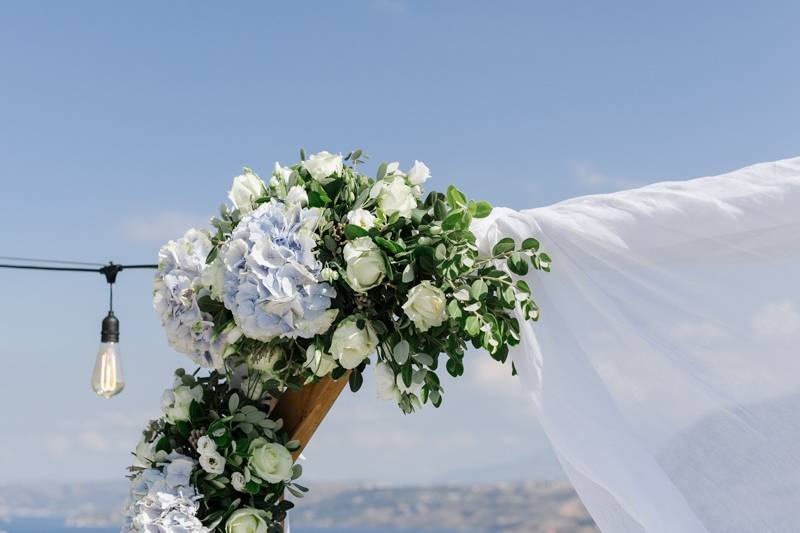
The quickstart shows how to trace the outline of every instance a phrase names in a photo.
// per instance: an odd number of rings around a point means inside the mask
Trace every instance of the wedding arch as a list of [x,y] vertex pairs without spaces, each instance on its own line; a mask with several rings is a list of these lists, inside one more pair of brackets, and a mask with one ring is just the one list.
[[365,156],[358,150],[344,156],[321,151],[288,168],[277,164],[266,182],[249,169],[237,177],[212,231],[193,229],[161,248],[154,300],[170,344],[208,371],[176,371],[176,383],[162,398],[163,417],[150,423],[136,449],[124,532],[162,527],[165,531],[279,532],[291,504],[285,493],[301,497],[299,454],[345,386],[359,390],[363,372],[374,363],[379,393],[408,413],[443,400],[437,372],[460,376],[468,344],[484,350],[500,362],[508,358],[538,408],[540,420],[578,493],[602,530],[616,532],[719,532],[794,531],[800,487],[800,392],[796,346],[800,336],[800,158],[761,164],[716,177],[661,183],[629,191],[578,198],[547,207],[517,212],[470,200],[452,186],[444,193],[422,193],[431,171],[418,160],[404,172],[397,163],[381,164],[374,179],[357,171]]

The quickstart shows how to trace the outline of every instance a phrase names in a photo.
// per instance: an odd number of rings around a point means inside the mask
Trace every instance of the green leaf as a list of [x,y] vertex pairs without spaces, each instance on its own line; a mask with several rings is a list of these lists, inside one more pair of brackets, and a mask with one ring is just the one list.
[[394,346],[392,353],[394,359],[399,365],[405,364],[408,358],[410,349],[409,343],[405,340],[402,340]]
[[415,275],[413,266],[410,262],[404,269],[402,273],[402,283],[411,283],[415,279]]
[[349,381],[349,385],[352,392],[357,392],[361,387],[363,383],[363,378],[362,373],[354,369],[350,374]]
[[410,387],[412,383],[413,370],[410,364],[401,367],[401,372],[402,380],[406,387]]
[[230,397],[228,403],[229,412],[232,414],[236,411],[239,405],[239,399],[240,401],[238,394],[234,392]]
[[405,246],[398,242],[394,241],[378,236],[372,238],[376,243],[387,251],[393,254],[399,253],[405,250]]
[[300,157],[301,161],[305,161],[306,158],[306,154],[304,149],[302,147],[300,150]]
[[446,203],[440,200],[436,200],[433,205],[433,210],[434,216],[436,220],[443,220],[447,215],[447,208]]
[[413,359],[420,364],[427,366],[433,365],[434,361],[433,357],[428,354],[424,353],[418,353],[413,355]]
[[369,235],[368,231],[361,227],[353,224],[348,224],[345,228],[344,233],[348,240],[353,240],[357,238],[367,236]]
[[442,227],[445,231],[449,231],[457,228],[462,227],[463,222],[465,213],[462,209],[455,209],[449,213],[442,223]]
[[378,168],[377,175],[377,179],[378,181],[382,180],[385,176],[386,174],[387,166],[388,166],[386,162],[382,162],[379,166]]
[[522,250],[530,250],[537,251],[539,248],[539,241],[533,238],[527,238],[522,242],[521,247]]
[[413,251],[420,271],[431,274],[435,273],[436,269],[435,250],[429,246],[419,246]]
[[465,322],[465,331],[472,337],[476,336],[480,331],[480,322],[478,318],[474,316],[468,316]]
[[499,256],[505,254],[514,250],[515,244],[514,240],[510,238],[502,238],[494,247],[491,253],[495,256]]
[[169,438],[163,435],[157,442],[155,448],[155,452],[161,451],[170,452],[171,448]]
[[467,207],[467,200],[464,194],[460,191],[454,186],[450,185],[447,190],[446,194],[447,202],[450,207],[454,209],[463,208]]
[[323,237],[324,242],[325,246],[329,251],[334,252],[336,251],[338,247],[338,243],[336,241],[331,235],[327,234],[326,233]]
[[552,260],[548,254],[544,253],[540,253],[538,256],[540,267],[543,271],[548,272],[550,271],[550,267],[552,262]]
[[529,269],[528,267],[528,263],[525,256],[518,252],[515,252],[509,257],[508,264],[510,270],[514,273],[518,275],[523,276],[527,274]]
[[475,205],[475,211],[472,215],[476,218],[484,218],[488,216],[491,212],[493,208],[488,202],[484,201],[478,201]]
[[461,309],[458,300],[452,300],[448,304],[447,308],[448,310],[448,314],[454,319],[459,319],[462,315]]
[[210,252],[207,257],[206,260],[206,264],[210,264],[217,258],[219,251],[219,249],[216,245]]
[[479,300],[488,293],[488,286],[485,281],[481,279],[477,279],[471,284],[470,291],[471,295],[474,300]]

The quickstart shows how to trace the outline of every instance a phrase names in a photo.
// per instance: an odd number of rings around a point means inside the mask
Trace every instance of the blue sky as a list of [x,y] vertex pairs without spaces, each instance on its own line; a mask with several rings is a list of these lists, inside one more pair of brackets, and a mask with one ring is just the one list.
[[[798,5],[788,2],[674,2],[658,5],[635,2],[485,2],[367,0],[347,2],[266,3],[158,2],[4,2],[0,8],[0,209],[2,255],[117,262],[154,262],[159,243],[207,219],[224,199],[232,177],[246,164],[267,175],[274,161],[295,162],[298,149],[344,151],[359,146],[379,160],[425,161],[434,172],[431,188],[456,183],[471,196],[514,208],[535,207],[578,195],[723,172],[752,163],[800,154]],[[151,306],[150,272],[123,272],[116,288],[127,389],[111,402],[95,398],[88,385],[108,293],[100,276],[0,271],[1,362],[7,374],[0,389],[0,481],[107,479],[121,476],[140,427],[157,412],[159,396],[175,367],[189,362],[168,348]],[[447,385],[445,408],[407,417],[375,399],[370,381],[358,396],[345,394],[309,449],[308,477],[323,479],[377,479],[397,483],[555,476],[546,443],[523,393],[484,356],[475,353],[464,379]]]

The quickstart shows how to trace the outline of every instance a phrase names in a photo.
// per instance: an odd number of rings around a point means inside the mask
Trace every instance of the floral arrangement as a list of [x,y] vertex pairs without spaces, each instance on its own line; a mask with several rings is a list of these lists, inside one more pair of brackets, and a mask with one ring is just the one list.
[[[201,453],[188,440],[197,430],[231,456],[221,456],[223,465],[241,466],[248,456],[242,447],[225,448],[214,434],[229,416],[219,410],[225,396],[245,397],[251,407],[264,407],[267,400],[325,377],[349,380],[350,389],[358,391],[373,353],[379,397],[396,401],[405,414],[429,403],[439,407],[444,395],[438,373],[442,366],[454,378],[464,373],[463,359],[469,345],[484,349],[495,359],[505,363],[510,346],[520,343],[518,318],[537,321],[540,313],[526,282],[513,276],[527,274],[529,267],[549,272],[551,260],[533,237],[517,243],[507,238],[499,241],[488,256],[480,253],[470,226],[473,219],[488,216],[493,208],[485,201],[470,201],[456,188],[424,194],[423,186],[430,177],[428,166],[418,160],[404,173],[398,163],[381,163],[374,179],[357,171],[367,157],[358,149],[344,156],[323,151],[308,157],[301,151],[301,162],[288,168],[277,163],[267,183],[249,168],[234,179],[229,195],[232,206],[223,206],[210,231],[191,229],[181,238],[166,244],[160,251],[154,303],[171,346],[212,371],[208,378],[198,378],[194,388],[173,390],[177,403],[165,409],[165,418],[149,431],[148,443],[167,455],[150,462],[161,474],[135,474],[134,483],[143,494],[145,478],[158,484],[176,461],[196,460],[192,484],[169,487],[183,516],[198,518],[210,531],[219,526],[232,533],[276,531],[287,503],[279,501],[288,480],[256,486],[266,506],[248,507],[235,495],[234,474],[253,477],[252,469],[208,471]],[[228,527],[237,512],[256,508],[267,529],[252,529]],[[273,426],[254,426],[237,438],[253,439],[253,430],[272,445],[282,444]],[[173,509],[160,501],[154,509]],[[170,414],[177,408],[183,419]]]
[[291,452],[299,448],[299,441],[290,441],[282,429],[282,421],[269,418],[269,405],[264,399],[250,400],[239,393],[245,386],[214,370],[206,377],[191,376],[178,369],[174,388],[165,391],[162,400],[163,417],[150,423],[134,453],[135,463],[132,468],[130,496],[126,506],[123,532],[205,533],[222,527],[228,533],[270,533],[283,531],[282,523],[293,504],[282,498],[286,490],[299,496],[308,489],[294,482],[302,473],[301,465],[294,463]]

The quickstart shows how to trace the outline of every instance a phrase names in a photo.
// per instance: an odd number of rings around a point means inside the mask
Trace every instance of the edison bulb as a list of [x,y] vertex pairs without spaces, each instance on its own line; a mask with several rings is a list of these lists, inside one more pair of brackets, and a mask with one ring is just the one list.
[[101,342],[92,376],[92,387],[96,394],[107,399],[121,392],[124,387],[124,383],[119,344],[119,322],[112,311],[109,312],[102,322],[101,337]]
[[124,386],[124,381],[120,355],[119,344],[116,342],[103,342],[100,346],[92,377],[92,387],[96,394],[105,398],[110,398],[123,390]]

